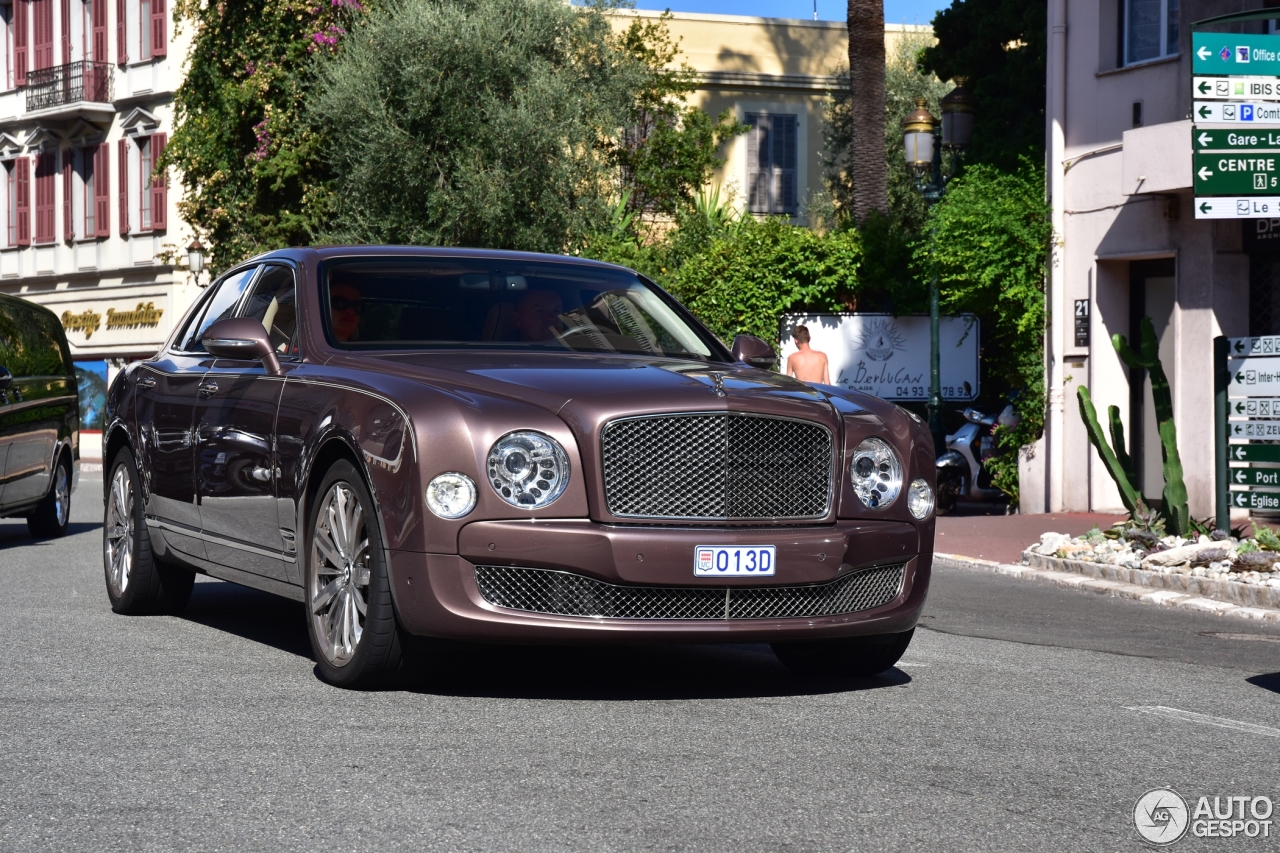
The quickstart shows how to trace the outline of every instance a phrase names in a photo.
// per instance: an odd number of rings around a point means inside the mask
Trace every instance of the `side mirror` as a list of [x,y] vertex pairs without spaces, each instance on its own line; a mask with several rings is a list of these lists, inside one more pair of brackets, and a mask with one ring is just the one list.
[[8,369],[0,365],[0,391],[7,391],[12,385],[12,375]]
[[280,363],[262,323],[253,318],[233,318],[219,321],[208,327],[202,335],[201,341],[208,353],[216,357],[240,360],[261,360],[269,375],[279,375],[281,371]]
[[737,360],[754,367],[765,369],[773,369],[777,362],[777,355],[773,348],[763,340],[753,335],[740,334],[735,337],[732,347],[732,354]]

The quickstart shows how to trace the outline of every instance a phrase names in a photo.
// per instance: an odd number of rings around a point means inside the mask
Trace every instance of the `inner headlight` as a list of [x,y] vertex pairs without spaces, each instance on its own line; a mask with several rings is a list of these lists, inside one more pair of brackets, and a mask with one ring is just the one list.
[[474,481],[467,475],[455,472],[447,472],[437,476],[431,480],[426,489],[426,501],[430,510],[438,516],[447,519],[455,519],[463,517],[472,511],[476,505],[478,495]]
[[902,484],[902,469],[895,452],[885,441],[874,437],[863,440],[855,450],[851,466],[851,474],[855,492],[864,505],[872,509],[883,509],[891,505],[900,492]]
[[916,479],[909,485],[907,500],[909,512],[916,518],[920,520],[926,519],[932,511],[934,506],[934,498],[933,491],[924,479]]
[[501,438],[492,446],[487,459],[487,472],[490,483],[497,493],[511,505],[526,509],[537,509],[551,504],[563,493],[569,480],[570,470],[567,456],[563,448],[555,439],[539,432],[525,430],[509,433]]

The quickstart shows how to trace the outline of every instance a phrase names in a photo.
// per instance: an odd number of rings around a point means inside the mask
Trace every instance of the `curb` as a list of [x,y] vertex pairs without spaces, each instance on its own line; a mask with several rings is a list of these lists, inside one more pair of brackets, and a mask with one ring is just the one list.
[[[1280,622],[1280,609],[1272,607],[1248,606],[1173,589],[1162,588],[1092,575],[1094,570],[1113,569],[1118,567],[1054,559],[1054,563],[1071,564],[1065,568],[1088,567],[1089,572],[1057,571],[1037,567],[1005,564],[955,555],[934,553],[934,566],[941,568],[983,571],[1068,588],[1079,589],[1150,604],[1174,607],[1260,621]],[[1162,579],[1169,577],[1159,573],[1120,569],[1131,575],[1155,576]],[[1207,580],[1202,578],[1190,578],[1197,581]],[[1200,590],[1209,595],[1211,590]]]

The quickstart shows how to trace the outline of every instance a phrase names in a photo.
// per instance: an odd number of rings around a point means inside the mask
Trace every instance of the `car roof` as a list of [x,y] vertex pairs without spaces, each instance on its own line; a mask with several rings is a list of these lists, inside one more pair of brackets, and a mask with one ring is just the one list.
[[564,263],[608,269],[629,269],[620,265],[574,256],[483,248],[415,246],[403,245],[342,245],[344,246],[298,247],[276,250],[257,256],[244,263],[282,259],[298,261],[311,260],[321,261],[339,257],[450,257],[530,262],[535,261]]

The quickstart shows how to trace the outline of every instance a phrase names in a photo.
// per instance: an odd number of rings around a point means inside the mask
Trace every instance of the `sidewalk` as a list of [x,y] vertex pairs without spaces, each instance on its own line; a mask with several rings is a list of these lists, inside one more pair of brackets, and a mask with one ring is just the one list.
[[938,517],[936,525],[935,552],[957,555],[1000,563],[1016,564],[1021,562],[1023,550],[1033,543],[1038,543],[1042,533],[1051,531],[1075,536],[1085,533],[1095,525],[1104,530],[1124,519],[1125,515],[1112,515],[1092,513],[1057,513],[1032,515],[950,515]]

